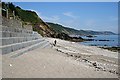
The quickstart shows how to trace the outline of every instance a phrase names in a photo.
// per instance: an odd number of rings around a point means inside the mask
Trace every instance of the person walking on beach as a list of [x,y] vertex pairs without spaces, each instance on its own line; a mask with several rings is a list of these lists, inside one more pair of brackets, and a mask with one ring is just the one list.
[[57,41],[55,39],[54,44],[55,47]]

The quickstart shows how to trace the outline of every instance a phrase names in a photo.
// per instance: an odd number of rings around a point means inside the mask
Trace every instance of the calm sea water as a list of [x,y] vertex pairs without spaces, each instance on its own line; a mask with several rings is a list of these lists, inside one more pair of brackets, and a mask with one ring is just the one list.
[[82,38],[89,39],[102,40],[111,40],[109,41],[90,41],[80,42],[80,44],[82,44],[92,46],[98,46],[105,47],[103,46],[112,47],[117,47],[118,45],[118,35],[94,35],[98,37],[89,38],[85,36],[81,36]]

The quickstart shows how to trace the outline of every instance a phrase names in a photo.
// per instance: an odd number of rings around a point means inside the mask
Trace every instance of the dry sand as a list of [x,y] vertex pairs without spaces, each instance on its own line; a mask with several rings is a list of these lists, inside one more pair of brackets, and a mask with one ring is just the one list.
[[[2,55],[2,62],[3,60],[2,67],[2,71],[3,69],[2,76],[4,78],[117,78],[117,69],[118,65],[117,61],[118,57],[118,53],[113,52],[106,50],[101,49],[96,47],[91,47],[82,45],[72,42],[56,39],[57,41],[57,45],[52,47],[53,48],[42,48],[44,49],[38,48],[32,51],[27,52],[21,55],[16,57],[11,57],[17,54],[15,53],[11,53],[4,55]],[[51,44],[53,43],[55,39],[51,38],[47,38],[45,39],[51,42]]]

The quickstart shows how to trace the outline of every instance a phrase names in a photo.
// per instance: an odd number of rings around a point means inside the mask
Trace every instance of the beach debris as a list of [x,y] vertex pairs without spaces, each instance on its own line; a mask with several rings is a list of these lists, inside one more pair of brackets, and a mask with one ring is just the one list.
[[[95,68],[96,71],[103,71],[115,74],[119,74],[118,75],[120,74],[115,70],[111,70],[116,67],[118,66],[113,64],[116,64],[115,61],[109,60],[105,58],[104,59],[104,55],[100,55],[100,59],[98,55],[98,58],[92,54],[94,51],[90,51],[89,49],[85,50],[88,52],[79,52],[75,49],[72,49],[72,48],[68,46],[69,47],[58,46],[60,47],[56,46],[56,51],[63,53],[67,55],[67,57],[72,57],[74,60],[85,63],[85,65],[89,65],[87,66]],[[103,62],[104,60],[105,63],[101,63],[101,60]],[[95,58],[96,60],[97,61],[94,60]],[[110,64],[110,68],[109,66]]]
[[96,61],[95,63],[94,61],[93,66],[97,67]]
[[12,67],[12,64],[9,64],[10,67]]
[[74,57],[74,55],[72,54],[69,56]]
[[85,59],[81,59],[86,62],[89,60]]

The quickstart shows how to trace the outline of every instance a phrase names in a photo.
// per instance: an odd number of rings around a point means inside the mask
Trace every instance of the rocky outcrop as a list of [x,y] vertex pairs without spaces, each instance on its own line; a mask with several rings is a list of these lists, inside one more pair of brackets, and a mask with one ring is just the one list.
[[48,27],[50,26],[43,22],[38,24],[37,24],[33,26],[33,30],[38,32],[40,34],[45,37],[52,37],[55,33],[53,30]]

